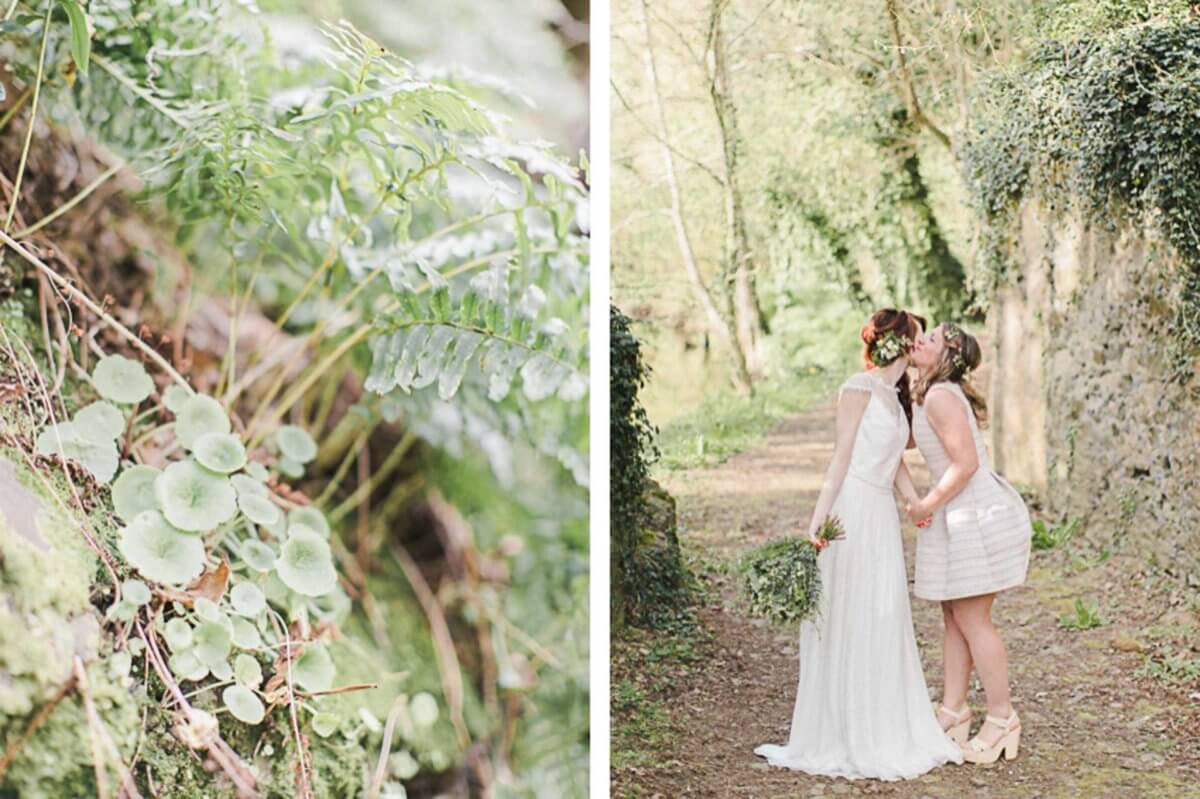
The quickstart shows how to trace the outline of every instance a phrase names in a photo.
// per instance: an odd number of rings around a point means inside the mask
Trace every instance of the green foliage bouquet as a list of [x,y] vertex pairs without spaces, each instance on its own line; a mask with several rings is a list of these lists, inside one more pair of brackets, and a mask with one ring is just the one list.
[[834,515],[826,518],[816,533],[816,542],[792,536],[770,541],[750,551],[743,559],[744,582],[752,613],[766,617],[776,623],[788,623],[813,618],[819,605],[822,586],[817,561],[818,554],[831,542],[844,537],[844,531],[840,521]]

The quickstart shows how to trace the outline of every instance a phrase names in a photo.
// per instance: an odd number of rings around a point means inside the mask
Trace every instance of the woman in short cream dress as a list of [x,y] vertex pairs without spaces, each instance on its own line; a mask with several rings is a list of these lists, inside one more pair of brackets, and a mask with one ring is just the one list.
[[[908,506],[909,515],[919,523],[932,516],[932,523],[918,535],[914,592],[919,598],[941,602],[944,619],[944,694],[938,721],[962,747],[965,760],[976,763],[992,763],[1003,753],[1008,760],[1017,756],[1021,724],[1011,704],[1006,649],[989,616],[997,593],[1024,583],[1028,566],[1032,531],[1029,514],[1019,494],[992,469],[979,427],[986,422],[986,405],[978,392],[966,379],[981,361],[978,341],[955,324],[945,323],[919,336],[910,357],[920,374],[913,387],[913,437],[930,470],[934,486],[924,498]],[[977,735],[967,742],[972,717],[966,701],[971,667],[977,670],[986,695],[988,714]]]

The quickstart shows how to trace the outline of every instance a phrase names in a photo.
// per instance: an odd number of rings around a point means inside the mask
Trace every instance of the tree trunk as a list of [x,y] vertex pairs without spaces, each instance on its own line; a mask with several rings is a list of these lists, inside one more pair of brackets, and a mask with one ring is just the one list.
[[752,381],[745,353],[734,336],[729,323],[718,307],[700,272],[684,219],[679,187],[654,55],[653,40],[649,21],[648,0],[641,0],[637,6],[644,37],[644,55],[654,108],[660,146],[670,197],[670,213],[682,261],[695,295],[703,310],[709,327],[715,336],[728,347],[734,358],[733,381],[738,391],[750,391]]
[[740,141],[737,123],[737,112],[728,68],[722,20],[726,0],[710,0],[709,48],[710,94],[721,133],[724,171],[724,201],[726,217],[725,263],[728,276],[727,281],[732,284],[732,310],[738,343],[753,379],[761,377],[764,367],[761,342],[765,327],[758,303],[755,282],[755,268],[746,225],[744,205],[738,179],[738,163],[740,152]]

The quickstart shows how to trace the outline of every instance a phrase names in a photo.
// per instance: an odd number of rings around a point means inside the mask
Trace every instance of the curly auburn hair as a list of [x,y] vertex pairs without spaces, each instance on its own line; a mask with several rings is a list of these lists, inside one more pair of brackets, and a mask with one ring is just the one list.
[[943,332],[944,348],[940,360],[928,373],[918,377],[913,386],[913,397],[918,404],[923,404],[928,391],[935,383],[950,382],[958,384],[969,401],[979,426],[986,427],[988,415],[986,403],[979,389],[969,380],[969,375],[981,364],[982,352],[977,339],[954,322],[940,324]]
[[[884,308],[875,312],[861,329],[860,335],[864,344],[863,357],[865,368],[869,370],[891,363],[877,364],[872,356],[875,344],[887,334],[891,333],[908,341],[908,346],[902,355],[907,355],[919,332],[925,328],[926,322],[924,317],[907,311],[893,308]],[[910,425],[912,421],[912,396],[909,378],[906,372],[897,383],[899,400]]]

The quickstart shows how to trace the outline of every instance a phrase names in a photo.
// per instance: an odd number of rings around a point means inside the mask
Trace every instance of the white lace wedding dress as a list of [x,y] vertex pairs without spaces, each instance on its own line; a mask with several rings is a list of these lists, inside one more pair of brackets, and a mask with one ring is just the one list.
[[830,512],[841,519],[847,536],[824,549],[818,560],[823,585],[818,617],[801,625],[799,683],[788,743],[760,745],[754,751],[772,764],[819,775],[890,780],[913,778],[947,762],[962,763],[959,747],[943,733],[931,705],[913,630],[898,511],[892,486],[909,434],[908,423],[893,387],[865,372],[852,376],[841,389],[872,393],[856,434],[848,473]]

